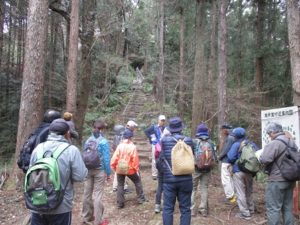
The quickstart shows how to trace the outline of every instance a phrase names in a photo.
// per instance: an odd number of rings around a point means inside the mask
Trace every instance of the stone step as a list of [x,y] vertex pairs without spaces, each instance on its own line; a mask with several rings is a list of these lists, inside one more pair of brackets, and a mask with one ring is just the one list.
[[140,166],[139,166],[141,170],[150,169],[151,167],[151,163],[149,162],[140,162]]

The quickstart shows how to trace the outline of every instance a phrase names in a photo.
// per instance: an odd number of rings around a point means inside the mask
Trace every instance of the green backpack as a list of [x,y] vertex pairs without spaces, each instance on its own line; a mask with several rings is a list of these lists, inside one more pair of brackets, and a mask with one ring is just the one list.
[[44,212],[47,211],[52,210],[58,207],[62,201],[64,197],[65,189],[69,181],[68,179],[65,187],[62,187],[59,168],[57,161],[58,158],[64,150],[65,150],[71,145],[67,143],[63,143],[58,146],[53,152],[49,151],[45,151],[45,152],[41,149],[37,151],[37,159],[35,163],[28,170],[25,176],[24,194],[25,198],[26,207],[31,210]]
[[255,176],[256,174],[260,169],[261,168],[260,163],[255,154],[256,151],[253,146],[249,141],[243,141],[240,146],[239,151],[241,153],[240,157],[236,162],[239,168],[242,172],[249,173]]

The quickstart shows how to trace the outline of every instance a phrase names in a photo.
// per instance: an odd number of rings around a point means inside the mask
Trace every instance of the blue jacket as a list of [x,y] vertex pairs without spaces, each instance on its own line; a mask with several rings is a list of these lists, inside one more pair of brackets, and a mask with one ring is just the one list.
[[[99,153],[100,156],[101,154],[102,161],[100,165],[100,169],[104,170],[108,177],[111,173],[110,160],[110,148],[109,143],[105,137],[101,134],[100,134],[102,137],[99,143],[98,149]],[[90,139],[98,139],[92,134],[87,140],[85,143],[85,148],[86,146],[86,145]]]
[[[157,125],[153,125],[148,128],[144,131],[145,135],[148,137],[149,141],[152,145],[154,145],[160,142],[161,136],[165,128],[164,126],[160,127],[156,124]],[[151,136],[153,134],[155,135],[155,139],[152,139]]]
[[246,138],[240,138],[242,139],[237,139],[232,145],[229,150],[227,154],[227,162],[232,164],[233,166],[233,173],[240,172],[240,170],[237,164],[235,163],[238,158],[240,158],[241,153],[239,151],[240,146],[241,142]]
[[[185,143],[189,145],[192,149],[193,147],[193,142],[191,138],[183,136],[182,134],[173,134],[170,136],[166,136],[162,138],[161,142],[161,146],[162,150],[160,154],[163,154],[172,169],[171,156],[172,148],[174,147],[177,142],[173,139],[174,137],[177,139],[184,139]],[[162,174],[163,172],[163,182],[168,183],[179,182],[187,180],[192,180],[192,174],[188,175],[180,175],[174,176],[167,165],[165,165],[164,164]]]

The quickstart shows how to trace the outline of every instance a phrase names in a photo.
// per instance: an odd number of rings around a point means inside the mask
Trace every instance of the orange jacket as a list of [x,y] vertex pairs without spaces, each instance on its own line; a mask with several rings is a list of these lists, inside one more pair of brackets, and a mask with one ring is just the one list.
[[128,175],[130,175],[134,174],[139,171],[139,158],[138,153],[136,147],[132,141],[128,139],[125,139],[118,145],[116,150],[113,155],[110,163],[111,167],[115,172],[116,170],[116,168],[121,157],[121,155],[123,159],[125,154],[125,158],[128,159],[129,168],[128,171]]

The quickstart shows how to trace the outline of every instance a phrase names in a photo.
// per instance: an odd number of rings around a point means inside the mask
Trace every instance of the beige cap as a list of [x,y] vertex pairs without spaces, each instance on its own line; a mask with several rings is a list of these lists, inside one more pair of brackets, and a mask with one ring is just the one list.
[[138,127],[138,124],[131,120],[130,119],[127,123],[127,126],[130,127]]
[[158,119],[159,121],[163,120],[167,120],[166,119],[165,115],[159,115]]

